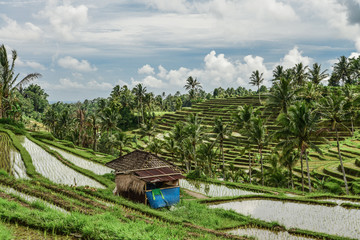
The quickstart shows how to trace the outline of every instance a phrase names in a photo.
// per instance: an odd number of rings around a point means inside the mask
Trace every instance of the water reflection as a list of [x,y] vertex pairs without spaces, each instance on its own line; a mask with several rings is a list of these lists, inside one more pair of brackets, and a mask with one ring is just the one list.
[[50,145],[47,145],[50,149],[55,151],[62,155],[64,158],[70,161],[74,164],[82,168],[92,171],[96,174],[101,175],[108,173],[109,173],[113,170],[109,168],[100,164],[96,163],[90,161],[70,153],[58,148],[54,147]]
[[47,152],[39,146],[31,141],[25,137],[22,144],[32,157],[33,164],[37,172],[41,174],[45,177],[56,183],[61,184],[83,186],[89,185],[87,186],[98,188],[105,188],[102,184],[76,171],[65,165],[53,156]]
[[215,208],[231,209],[239,213],[263,220],[268,222],[275,221],[283,225],[287,228],[297,228],[317,232],[327,233],[328,234],[359,239],[360,237],[360,210],[354,209],[346,209],[340,206],[330,207],[319,205],[299,204],[301,203],[286,202],[266,200],[246,200],[244,201],[237,201],[219,204],[210,206],[210,207]]
[[180,182],[180,186],[183,188],[189,189],[189,190],[203,194],[212,197],[236,196],[247,195],[261,194],[262,193],[258,193],[240,189],[241,188],[231,188],[223,185],[219,185],[188,180],[181,179]]
[[20,178],[29,179],[29,178],[26,173],[26,168],[22,160],[21,155],[13,146],[10,137],[5,133],[0,132],[0,168],[5,170],[7,172],[12,175],[16,178]]
[[289,234],[288,232],[284,231],[276,232],[264,229],[252,228],[242,228],[233,230],[227,232],[235,235],[242,236],[255,237],[255,239],[264,240],[308,240],[313,238],[308,238]]

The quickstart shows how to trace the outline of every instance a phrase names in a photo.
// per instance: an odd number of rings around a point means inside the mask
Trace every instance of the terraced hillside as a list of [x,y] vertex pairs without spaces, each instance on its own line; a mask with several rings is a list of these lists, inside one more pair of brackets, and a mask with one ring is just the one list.
[[[213,99],[200,103],[194,105],[190,108],[183,109],[172,114],[167,114],[157,119],[157,125],[158,133],[164,134],[168,131],[179,121],[185,121],[188,114],[197,114],[202,120],[202,124],[208,129],[210,137],[214,140],[215,134],[210,132],[214,123],[214,117],[221,116],[224,122],[232,125],[231,114],[235,112],[238,107],[246,104],[258,107],[262,110],[262,115],[266,120],[267,128],[270,134],[279,127],[274,123],[279,112],[265,109],[264,104],[267,97],[263,97],[261,105],[257,96],[244,97],[220,99]],[[335,131],[328,131],[325,136],[328,142],[322,143],[318,143],[321,148],[324,152],[322,156],[316,153],[310,151],[310,171],[312,171],[312,176],[322,179],[324,176],[334,178],[342,182],[342,175],[338,168],[339,163],[336,146],[335,136]],[[358,158],[360,158],[360,150],[358,142],[347,140],[351,138],[351,133],[345,129],[340,129],[339,132],[340,139],[345,143],[342,142],[343,156],[346,163],[345,165],[348,181],[353,182],[360,180],[359,176],[360,166]],[[237,168],[248,169],[248,156],[241,155],[240,148],[246,144],[246,139],[233,131],[232,137],[225,140],[224,148],[226,164],[228,167],[231,163]],[[270,143],[263,151],[265,159],[269,154],[275,143]],[[299,172],[300,166],[296,166],[295,171],[295,176],[298,180],[301,176]],[[162,155],[168,159],[172,158],[170,154],[163,150]],[[257,149],[253,145],[252,154],[257,154]],[[359,129],[359,126],[355,126],[355,129]],[[220,160],[214,162],[220,164]],[[323,126],[325,129],[329,126]]]

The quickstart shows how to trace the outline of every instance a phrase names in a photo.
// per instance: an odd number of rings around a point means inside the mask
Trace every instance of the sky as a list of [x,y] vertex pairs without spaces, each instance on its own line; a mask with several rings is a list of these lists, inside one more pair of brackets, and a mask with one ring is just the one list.
[[256,89],[248,84],[252,71],[258,70],[264,73],[266,87],[271,85],[272,71],[277,64],[289,68],[300,62],[310,66],[316,62],[329,71],[340,56],[352,57],[360,55],[360,0],[182,0],[47,0],[0,0],[0,43],[5,45],[9,53],[14,49],[18,54],[15,71],[23,77],[30,73],[41,73],[42,77],[34,82],[42,87],[49,94],[48,101],[80,101],[108,96],[115,85],[132,87],[141,82],[146,87],[148,92],[173,94],[177,91],[185,93],[184,86],[188,77],[193,76],[201,83],[205,91],[210,92],[216,87],[243,87]]

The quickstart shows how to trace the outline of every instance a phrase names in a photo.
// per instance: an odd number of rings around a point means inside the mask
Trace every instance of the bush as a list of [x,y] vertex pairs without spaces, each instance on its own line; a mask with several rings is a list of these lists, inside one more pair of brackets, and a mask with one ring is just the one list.
[[341,187],[338,183],[330,182],[328,182],[324,184],[325,189],[331,193],[339,195],[339,194],[343,194],[344,193],[342,188]]
[[32,135],[31,136],[37,139],[44,139],[51,140],[51,141],[55,140],[55,138],[51,133],[45,132],[34,132],[30,134]]
[[25,125],[21,122],[13,120],[14,119],[6,118],[1,118],[0,120],[0,124],[5,124],[14,126],[20,129],[25,129]]
[[198,180],[201,179],[206,180],[207,178],[203,171],[200,171],[202,170],[198,168],[188,173],[187,176],[188,179],[194,179]]

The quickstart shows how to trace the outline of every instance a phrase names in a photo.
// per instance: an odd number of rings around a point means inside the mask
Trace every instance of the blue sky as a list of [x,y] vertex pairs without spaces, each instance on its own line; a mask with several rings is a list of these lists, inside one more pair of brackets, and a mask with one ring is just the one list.
[[50,101],[74,101],[108,96],[114,86],[126,84],[131,88],[138,83],[143,83],[148,90],[160,95],[163,91],[174,94],[178,90],[185,92],[183,87],[188,76],[197,77],[207,92],[216,87],[249,87],[248,80],[253,70],[264,72],[266,83],[269,87],[273,68],[280,63],[289,68],[299,62],[309,65],[317,62],[331,71],[331,67],[339,56],[356,56],[360,50],[360,0],[214,0],[210,1],[162,0],[95,0],[48,0],[0,0],[0,44],[5,44],[7,48],[17,50],[18,56],[16,71],[22,75],[38,71],[44,76],[35,82],[43,87],[49,95]]

